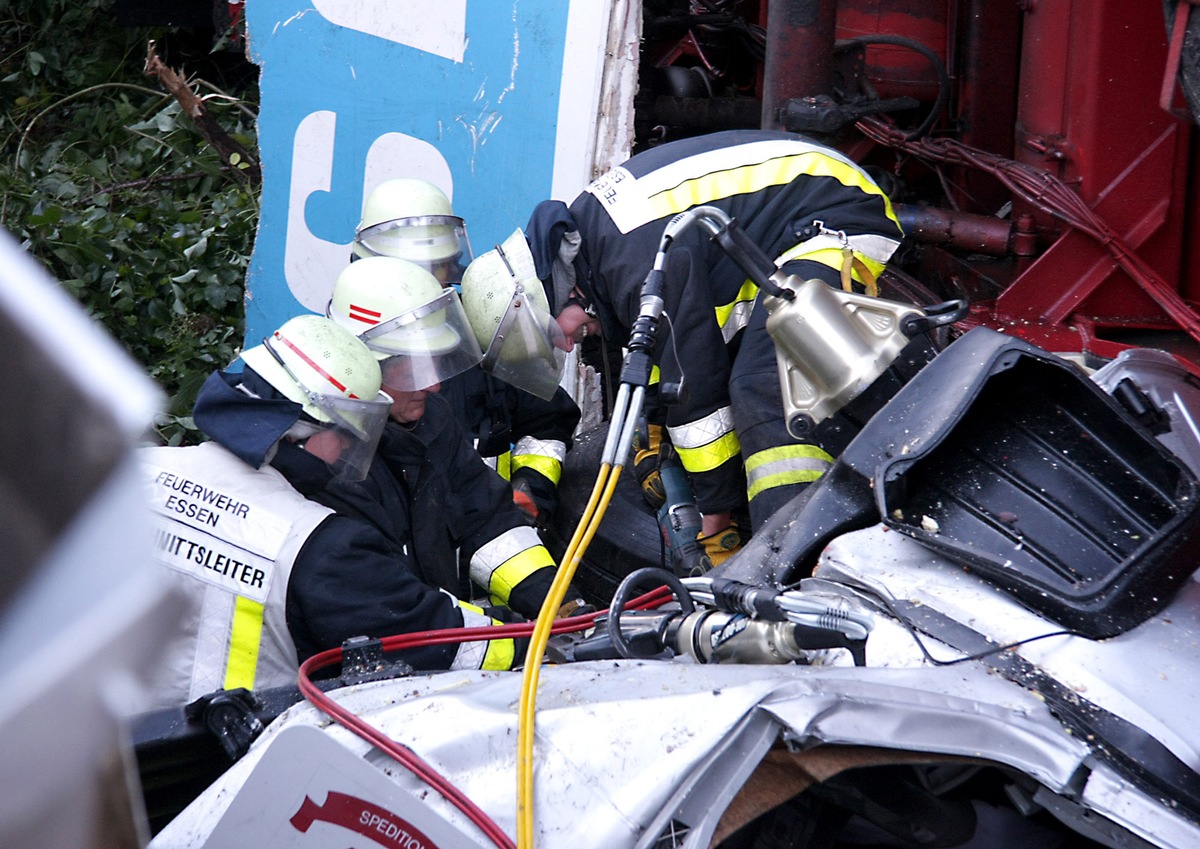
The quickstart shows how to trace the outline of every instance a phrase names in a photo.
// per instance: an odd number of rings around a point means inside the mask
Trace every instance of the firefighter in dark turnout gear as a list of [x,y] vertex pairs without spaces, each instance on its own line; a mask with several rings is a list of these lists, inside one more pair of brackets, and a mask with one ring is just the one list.
[[[542,398],[493,378],[476,366],[443,380],[440,391],[475,444],[477,450],[513,487],[513,500],[541,527],[547,523],[557,503],[557,487],[562,475],[562,465],[581,416],[579,408],[564,388],[557,387],[551,398]],[[430,270],[443,286],[457,285],[472,256],[464,222],[453,215],[449,198],[436,186],[422,179],[396,178],[380,183],[367,197],[354,245],[354,257],[385,256],[407,260]]]
[[[359,339],[321,316],[298,316],[262,343],[243,352],[244,370],[213,373],[199,392],[193,419],[211,441],[194,447],[143,449],[158,523],[156,554],[196,602],[193,617],[186,620],[153,689],[159,704],[180,704],[218,689],[273,687],[294,683],[299,661],[351,638],[494,624],[516,618],[509,610],[480,608],[457,600],[456,544],[479,552],[522,524],[502,485],[473,453],[443,407],[408,430],[386,422],[394,399],[378,391],[382,380],[375,356]],[[419,669],[474,668],[509,669],[524,651],[509,638],[469,644],[421,647],[403,652],[404,659]],[[536,612],[554,571],[549,568],[505,594],[523,610]],[[395,459],[406,475],[398,480],[376,451]],[[189,504],[206,506],[189,514],[178,507]],[[496,502],[509,505],[509,516],[499,515]]]
[[[439,393],[441,383],[477,366],[481,355],[455,289],[443,289],[429,272],[407,261],[381,256],[362,259],[347,266],[337,279],[327,311],[330,318],[359,332],[359,336],[381,362],[384,388],[393,399],[390,422],[378,454],[382,461],[415,495],[420,471],[426,481],[441,476],[441,485],[423,501],[412,528],[432,544],[452,538],[453,546],[441,545],[436,567],[425,564],[428,580],[457,593],[465,588],[456,584],[453,549],[460,548],[472,580],[498,604],[516,605],[521,614],[535,617],[553,578],[553,560],[513,499],[509,488],[473,451],[458,451],[458,442],[469,446],[468,437]],[[484,520],[489,531],[483,541],[463,536]],[[434,416],[434,424],[426,423],[425,416]],[[428,548],[417,549],[425,557]]]
[[[665,226],[680,212],[704,204],[724,210],[785,272],[841,286],[844,278],[870,290],[903,236],[888,198],[864,170],[837,151],[792,133],[748,130],[724,132],[668,143],[637,155],[594,181],[568,208],[556,200],[538,205],[525,231],[563,333],[571,334],[594,312],[610,345],[623,345],[639,309],[640,290],[656,255]],[[665,412],[666,432],[688,473],[705,523],[700,534],[715,564],[721,562],[738,543],[729,515],[747,502],[754,529],[828,468],[833,459],[817,446],[796,441],[787,433],[773,347],[755,286],[701,227],[692,227],[674,242],[667,255],[664,320],[656,357],[663,385],[682,382],[683,393]]]

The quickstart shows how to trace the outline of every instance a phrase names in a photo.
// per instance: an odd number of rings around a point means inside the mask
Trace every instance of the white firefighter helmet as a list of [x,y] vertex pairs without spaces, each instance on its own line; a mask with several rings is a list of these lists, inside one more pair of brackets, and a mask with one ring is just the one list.
[[551,398],[557,389],[561,374],[561,363],[557,351],[567,348],[559,325],[550,313],[546,294],[536,274],[534,261],[522,231],[518,228],[500,245],[476,258],[466,270],[461,284],[463,304],[475,336],[484,352],[483,368],[506,382],[546,399]]
[[376,358],[363,342],[335,323],[318,315],[305,315],[292,318],[259,345],[242,352],[242,360],[268,383],[286,397],[300,405],[305,413],[343,435],[341,454],[336,463],[341,476],[355,481],[365,476],[386,422],[392,399],[381,390],[382,375]]
[[440,188],[424,180],[411,178],[396,178],[380,184],[368,195],[352,249],[355,257],[386,256],[407,260],[430,270],[444,286],[460,281],[462,271],[472,258],[464,220],[453,213],[450,202]]
[[[478,364],[482,356],[469,325],[457,293],[451,288],[444,289],[429,271],[404,260],[380,256],[365,258],[349,264],[338,277],[326,313],[328,317],[357,335],[381,362],[385,385],[397,391],[415,391],[437,384]],[[404,358],[404,363],[390,362],[396,358]]]

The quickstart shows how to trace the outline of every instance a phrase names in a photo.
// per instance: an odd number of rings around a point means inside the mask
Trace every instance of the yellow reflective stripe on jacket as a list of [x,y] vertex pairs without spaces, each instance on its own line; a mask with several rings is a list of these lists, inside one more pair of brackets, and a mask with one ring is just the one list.
[[539,473],[556,485],[560,482],[562,471],[562,463],[550,458],[533,455],[515,455],[512,460],[512,471],[515,472],[520,469],[529,468]]
[[676,447],[676,451],[685,470],[691,473],[700,473],[713,470],[740,453],[740,443],[735,433],[731,433],[701,448],[685,449]]
[[623,166],[615,167],[589,184],[586,191],[598,199],[621,233],[627,233],[651,221],[666,218],[693,206],[711,203],[740,194],[749,194],[772,187],[785,185],[800,177],[831,178],[843,186],[881,200],[888,218],[900,226],[889,199],[853,161],[834,150],[793,139],[763,139],[729,147],[699,151],[635,177]]
[[736,334],[746,326],[759,291],[758,287],[751,280],[746,280],[732,302],[716,307],[716,314],[717,322],[720,327],[724,341],[728,344]]
[[654,219],[666,217],[687,209],[740,194],[750,194],[770,187],[785,185],[800,177],[833,178],[843,185],[855,188],[866,194],[880,197],[884,201],[887,216],[899,225],[889,200],[867,175],[851,163],[829,155],[828,151],[816,149],[755,163],[738,165],[706,173],[649,196],[648,200]]
[[698,420],[683,425],[667,427],[671,441],[679,456],[682,464],[687,472],[698,473],[711,471],[740,453],[740,443],[734,429],[732,408],[725,406]]
[[[819,263],[827,266],[840,273],[845,262],[844,256],[841,250],[829,248],[820,250],[802,253],[799,257],[792,257],[792,259],[798,258]],[[852,265],[851,272],[852,279],[860,283],[864,283],[858,271]],[[874,263],[876,265],[882,270],[882,264]]]
[[765,490],[781,486],[811,482],[821,477],[833,463],[833,457],[816,445],[794,444],[774,447],[755,453],[746,459],[748,495],[751,500]]
[[471,558],[470,574],[473,581],[488,590],[490,596],[496,603],[507,604],[512,590],[533,573],[545,567],[555,565],[553,559],[532,527],[520,526],[507,531],[480,547]]
[[[514,641],[510,638],[482,641],[461,642],[450,669],[477,669],[506,671],[512,668],[515,661],[515,650]],[[482,608],[461,600],[456,601],[462,610],[464,627],[480,627],[500,625],[499,621],[486,616]]]
[[[790,248],[774,261],[779,266],[796,259],[816,261],[840,271],[843,263],[842,244],[836,237],[822,235],[815,237]],[[893,238],[872,234],[849,235],[846,240],[857,258],[876,276],[883,272],[885,265],[900,243]]]
[[541,474],[556,485],[560,482],[562,471],[562,466],[566,453],[566,444],[559,440],[543,440],[527,436],[519,439],[512,450],[511,468],[514,473],[521,468],[529,468]]
[[512,461],[511,452],[505,452],[492,458],[493,463],[491,464],[498,474],[506,480],[511,480],[511,471]]
[[656,364],[652,365],[650,377],[649,381],[649,385],[654,385],[660,383],[661,379],[661,374],[659,366]]
[[513,668],[515,661],[515,648],[513,638],[490,640],[483,644],[486,648],[480,669],[487,670],[506,671]]
[[262,604],[241,596],[236,596],[223,689],[241,688],[253,689],[254,685],[262,634],[264,609]]

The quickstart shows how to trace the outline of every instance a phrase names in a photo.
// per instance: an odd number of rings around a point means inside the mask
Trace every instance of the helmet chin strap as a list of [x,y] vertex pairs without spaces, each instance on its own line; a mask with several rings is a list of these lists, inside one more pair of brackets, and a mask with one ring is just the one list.
[[569,296],[562,306],[563,309],[572,305],[578,305],[591,319],[596,317],[595,307],[576,286],[571,291]]

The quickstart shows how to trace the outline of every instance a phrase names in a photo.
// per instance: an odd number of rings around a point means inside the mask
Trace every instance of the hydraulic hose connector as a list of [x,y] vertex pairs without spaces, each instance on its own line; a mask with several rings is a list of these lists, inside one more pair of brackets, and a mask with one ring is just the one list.
[[628,344],[628,352],[622,366],[620,382],[634,386],[647,387],[650,382],[654,349],[656,344],[659,319],[662,313],[663,303],[661,297],[655,298],[657,303],[647,303],[647,298],[643,296],[643,307],[632,328]]
[[678,653],[687,655],[700,663],[786,664],[805,659],[808,653],[796,641],[796,626],[790,622],[757,620],[744,615],[715,610],[705,610],[681,618],[674,636],[674,647]]

